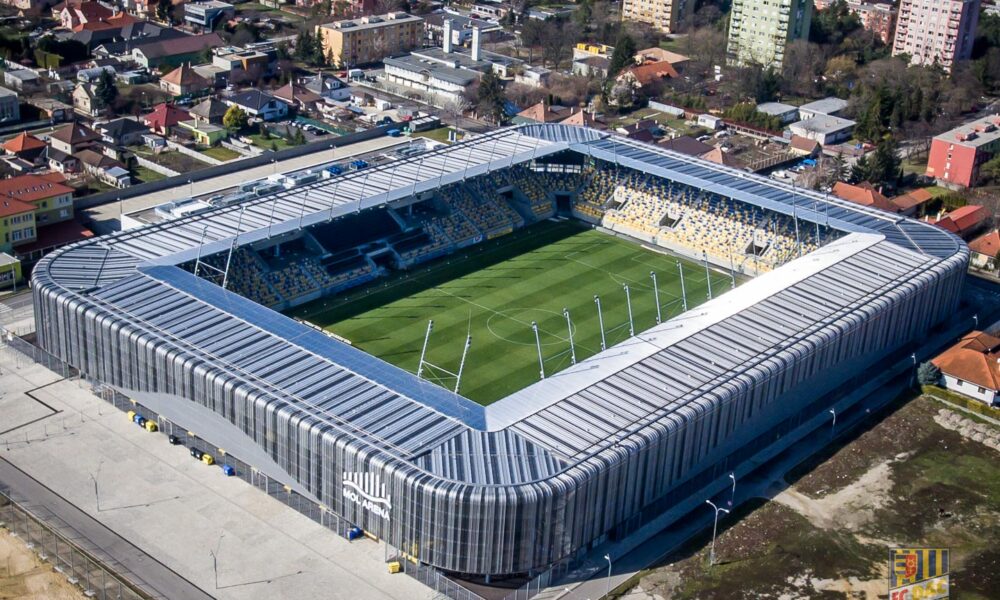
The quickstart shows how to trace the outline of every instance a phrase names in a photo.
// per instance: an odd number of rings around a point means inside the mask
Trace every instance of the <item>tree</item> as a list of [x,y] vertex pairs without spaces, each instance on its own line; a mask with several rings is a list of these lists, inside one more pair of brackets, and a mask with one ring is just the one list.
[[902,160],[899,155],[898,144],[893,137],[887,135],[880,140],[874,152],[870,155],[861,157],[855,164],[851,172],[851,183],[866,181],[878,187],[886,186],[890,188],[896,188],[902,176],[901,164]]
[[608,80],[613,79],[625,68],[634,62],[637,51],[635,41],[627,33],[623,33],[619,37],[616,42],[614,51],[611,58],[608,70]]
[[937,385],[940,381],[942,373],[938,367],[929,361],[920,364],[917,370],[917,380],[920,385]]
[[491,69],[486,72],[480,80],[477,97],[477,107],[479,114],[487,120],[498,125],[506,124],[509,120],[506,108],[506,99],[501,79]]
[[119,91],[116,85],[115,78],[109,70],[103,70],[94,89],[94,93],[100,107],[111,107],[119,95]]
[[291,140],[292,145],[305,145],[306,141],[305,137],[301,129],[296,128]]
[[155,13],[158,20],[165,23],[172,23],[171,15],[173,5],[171,0],[158,0],[155,10]]
[[242,110],[239,106],[233,105],[226,112],[223,118],[223,126],[232,133],[236,133],[244,129],[248,123],[248,116],[246,112]]

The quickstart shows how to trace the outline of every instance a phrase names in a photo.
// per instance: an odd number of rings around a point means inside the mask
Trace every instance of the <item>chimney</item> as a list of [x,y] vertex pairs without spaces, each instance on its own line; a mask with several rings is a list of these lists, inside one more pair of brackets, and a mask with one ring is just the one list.
[[443,43],[442,47],[445,54],[451,53],[452,47],[452,20],[448,18],[443,21]]
[[472,32],[472,43],[471,56],[472,60],[477,61],[481,60],[480,37],[480,29],[478,26],[474,26]]

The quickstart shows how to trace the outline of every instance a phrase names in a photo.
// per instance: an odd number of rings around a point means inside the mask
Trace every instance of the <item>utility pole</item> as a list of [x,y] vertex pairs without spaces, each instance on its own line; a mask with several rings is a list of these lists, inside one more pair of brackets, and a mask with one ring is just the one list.
[[715,511],[714,520],[712,539],[710,551],[710,566],[714,566],[716,561],[715,548],[715,543],[717,532],[717,528],[719,513],[722,512],[729,514],[730,511],[726,509],[717,507],[711,500],[706,500],[706,503],[710,505]]

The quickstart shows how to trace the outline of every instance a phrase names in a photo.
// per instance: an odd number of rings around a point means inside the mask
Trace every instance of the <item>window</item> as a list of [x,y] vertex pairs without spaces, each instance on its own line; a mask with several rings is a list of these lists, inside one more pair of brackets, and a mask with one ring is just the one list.
[[986,391],[984,387],[980,387],[979,386],[978,391],[980,394],[984,394]]

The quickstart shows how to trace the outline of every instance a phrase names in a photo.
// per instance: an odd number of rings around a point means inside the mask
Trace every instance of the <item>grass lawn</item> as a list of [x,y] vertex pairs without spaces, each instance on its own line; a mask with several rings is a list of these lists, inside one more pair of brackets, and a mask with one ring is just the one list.
[[134,174],[142,183],[146,183],[163,179],[165,178],[165,176],[157,172],[142,166],[137,166],[134,170]]
[[201,153],[221,161],[227,161],[240,158],[242,155],[235,151],[221,146],[212,147],[200,150]]
[[[572,222],[544,222],[445,258],[409,274],[371,284],[342,297],[320,300],[292,312],[351,341],[355,346],[411,372],[416,372],[429,318],[435,322],[426,360],[454,372],[457,368],[467,332],[473,337],[463,376],[461,394],[479,403],[489,404],[539,380],[538,355],[531,323],[537,321],[547,376],[570,365],[567,323],[562,311],[568,307],[572,318],[577,359],[582,360],[600,351],[601,337],[594,295],[600,295],[608,347],[629,337],[627,304],[623,284],[630,284],[636,333],[654,326],[656,313],[650,270],[658,274],[659,299],[664,320],[682,312],[678,260]],[[705,267],[683,260],[689,308],[707,298]],[[717,294],[730,289],[730,277],[712,272],[712,286]],[[424,376],[447,387],[455,382],[432,369]]]
[[174,151],[153,155],[151,154],[143,154],[145,158],[165,167],[171,169],[180,173],[184,173],[205,168],[211,166],[206,162],[204,162],[187,155]]
[[[448,140],[448,132],[452,129],[449,127],[441,127],[434,129],[412,134],[412,137],[421,137],[430,139],[444,143],[450,143]],[[461,140],[462,136],[460,133],[457,139]]]
[[253,144],[263,149],[268,150],[272,150],[272,143],[275,145],[277,150],[282,150],[293,146],[277,135],[271,134],[270,139],[265,139],[259,134],[252,134],[254,135],[245,136],[252,140]]

